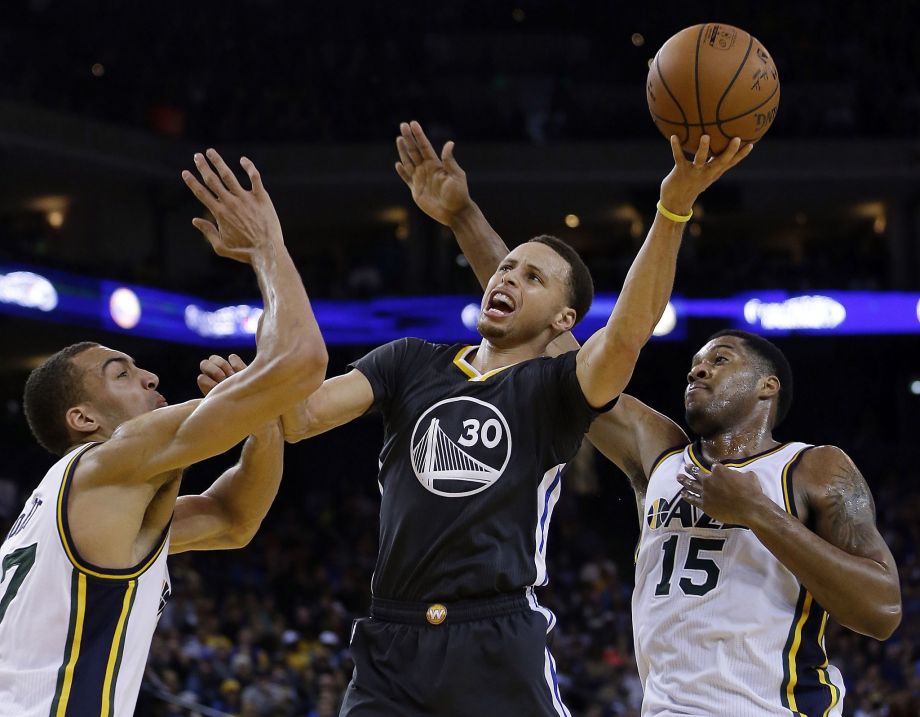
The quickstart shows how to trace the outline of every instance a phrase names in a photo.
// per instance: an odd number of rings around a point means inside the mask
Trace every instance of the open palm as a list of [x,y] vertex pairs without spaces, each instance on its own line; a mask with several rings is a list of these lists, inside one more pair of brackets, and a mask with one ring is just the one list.
[[395,164],[397,173],[410,188],[413,199],[421,210],[440,223],[449,225],[453,217],[470,205],[471,201],[465,173],[453,157],[454,142],[446,142],[439,158],[418,122],[400,124],[401,135],[396,139],[400,160]]

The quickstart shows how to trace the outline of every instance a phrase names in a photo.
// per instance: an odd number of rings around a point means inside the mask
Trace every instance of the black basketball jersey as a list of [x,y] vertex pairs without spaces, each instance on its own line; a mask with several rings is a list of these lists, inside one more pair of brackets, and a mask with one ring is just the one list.
[[381,523],[379,552],[372,587],[375,597],[411,601],[451,601],[485,597],[547,582],[545,561],[547,534],[554,506],[560,494],[563,467],[576,452],[597,411],[589,406],[577,380],[575,351],[555,358],[540,357],[482,374],[465,360],[476,346],[440,345],[409,338],[383,345],[352,365],[368,379],[374,391],[374,408],[383,412],[386,439],[380,456]]

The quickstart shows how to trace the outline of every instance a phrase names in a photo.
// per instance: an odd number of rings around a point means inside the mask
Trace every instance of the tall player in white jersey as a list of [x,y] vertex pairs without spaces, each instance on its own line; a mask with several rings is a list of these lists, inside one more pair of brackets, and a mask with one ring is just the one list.
[[[839,447],[776,442],[772,430],[786,415],[792,400],[792,374],[784,355],[768,340],[743,332],[728,332],[712,338],[693,359],[685,398],[687,426],[700,438],[692,445],[679,425],[625,393],[614,408],[594,421],[587,438],[628,476],[635,491],[642,529],[637,558],[633,619],[637,660],[644,689],[643,717],[760,717],[766,715],[840,716],[845,688],[838,670],[829,664],[823,644],[827,616],[856,632],[885,640],[901,621],[900,589],[896,564],[875,523],[874,503],[864,477]],[[451,228],[481,283],[485,283],[508,249],[470,197],[465,174],[453,157],[453,143],[447,143],[439,159],[422,134],[404,129],[403,137],[425,143],[425,165],[407,180],[421,209]],[[549,350],[556,354],[579,347],[570,333],[560,336]]]
[[[247,369],[234,357],[232,375],[204,398],[169,407],[157,391],[158,379],[123,353],[89,342],[63,349],[30,375],[24,401],[27,418],[39,443],[61,457],[35,489],[0,549],[0,717],[130,717],[133,713],[159,609],[168,589],[166,557],[169,552],[237,547],[249,541],[267,511],[280,481],[283,443],[278,417],[281,411],[308,396],[325,378],[326,352],[299,276],[284,246],[278,217],[251,161],[240,162],[251,178],[252,190],[244,190],[216,152],[208,151],[214,170],[200,153],[194,159],[206,187],[186,171],[183,180],[218,221],[193,220],[217,253],[252,265],[266,304],[257,339],[257,357]],[[203,495],[177,497],[183,468],[229,449],[249,435],[239,463],[224,474]],[[199,385],[208,392],[215,383],[200,375]]]

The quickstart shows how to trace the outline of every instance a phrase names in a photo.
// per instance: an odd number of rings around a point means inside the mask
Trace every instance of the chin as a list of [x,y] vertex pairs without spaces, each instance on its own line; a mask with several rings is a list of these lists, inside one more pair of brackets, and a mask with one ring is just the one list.
[[712,430],[712,422],[707,415],[704,409],[697,407],[687,407],[685,410],[685,422],[693,434],[703,437],[709,434]]
[[499,326],[491,322],[486,318],[481,315],[477,323],[477,330],[482,337],[493,342],[502,340],[511,334],[511,328],[506,326]]

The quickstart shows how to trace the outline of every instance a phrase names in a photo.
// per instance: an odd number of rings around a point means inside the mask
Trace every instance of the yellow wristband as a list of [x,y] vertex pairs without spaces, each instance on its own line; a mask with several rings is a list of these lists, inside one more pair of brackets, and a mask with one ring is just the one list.
[[673,213],[663,206],[662,202],[659,200],[656,205],[658,212],[671,221],[678,223],[687,223],[692,217],[693,213],[692,208],[689,214],[685,215],[681,215]]

